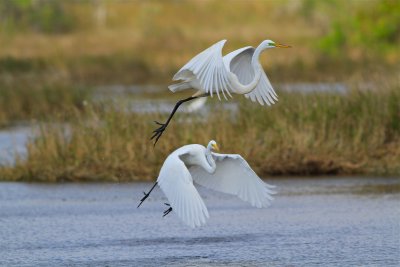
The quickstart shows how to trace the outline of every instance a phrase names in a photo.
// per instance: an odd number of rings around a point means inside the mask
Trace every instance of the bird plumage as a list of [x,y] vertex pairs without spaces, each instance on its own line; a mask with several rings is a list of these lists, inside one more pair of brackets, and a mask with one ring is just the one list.
[[240,155],[232,154],[220,154],[212,152],[212,140],[206,148],[201,145],[195,144],[183,146],[169,155],[162,166],[157,182],[169,201],[173,210],[183,222],[191,227],[195,227],[203,225],[209,217],[208,211],[193,182],[214,190],[234,195],[256,207],[260,208],[268,206],[272,202],[273,187],[263,182]]
[[239,198],[255,207],[260,208],[269,206],[273,199],[271,194],[275,193],[271,189],[274,187],[263,182],[251,168],[244,158],[237,154],[221,154],[212,152],[212,155],[216,162],[217,167],[215,173],[212,174],[208,173],[198,166],[193,166],[188,169],[193,178],[194,182],[208,188],[221,192],[238,196]]
[[[209,217],[208,211],[202,199],[193,184],[193,180],[191,175],[183,160],[181,158],[182,156],[186,157],[187,164],[195,164],[200,159],[195,156],[201,155],[201,147],[196,147],[196,145],[189,146],[185,146],[180,148],[167,157],[161,169],[157,182],[160,187],[166,196],[173,210],[181,220],[191,227],[194,227],[203,225]],[[195,155],[192,157],[190,156],[190,152]],[[196,150],[200,150],[197,154]]]
[[[173,80],[181,80],[181,82],[168,86],[172,92],[176,92],[189,89],[197,89],[196,93],[190,97],[182,99],[177,102],[165,123],[155,122],[159,127],[152,132],[151,140],[155,139],[154,145],[157,143],[172,119],[175,113],[182,104],[203,97],[217,95],[220,101],[222,96],[226,99],[234,94],[241,94],[252,101],[257,102],[262,105],[266,104],[269,105],[273,104],[279,99],[270,82],[259,61],[261,52],[269,48],[279,47],[286,48],[291,47],[286,45],[278,44],[270,40],[265,40],[256,48],[248,46],[234,51],[222,57],[222,49],[226,41],[223,39],[197,55],[187,63],[174,75]],[[204,101],[198,103],[204,104]]]
[[256,49],[250,46],[245,47],[234,51],[222,57],[222,49],[226,41],[223,39],[197,55],[186,64],[174,75],[173,80],[182,80],[181,83],[170,85],[169,88],[172,92],[175,92],[192,88],[198,90],[202,93],[208,93],[211,97],[216,94],[220,100],[222,95],[226,99],[232,97],[232,93],[239,94],[243,94],[254,102],[257,101],[262,105],[266,104],[269,105],[274,104],[278,99],[276,94],[267,76],[258,61],[258,58],[262,50],[268,48],[263,41]]

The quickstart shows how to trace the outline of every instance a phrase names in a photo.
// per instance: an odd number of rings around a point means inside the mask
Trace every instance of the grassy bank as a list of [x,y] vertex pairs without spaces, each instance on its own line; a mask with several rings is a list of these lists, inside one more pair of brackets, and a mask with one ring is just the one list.
[[[391,175],[400,173],[400,88],[396,86],[372,91],[360,91],[355,89],[346,95],[328,94],[320,94],[280,93],[280,101],[271,108],[259,107],[246,100],[240,100],[240,110],[234,119],[228,111],[215,109],[207,119],[190,114],[179,114],[154,149],[149,139],[150,134],[154,127],[153,120],[164,120],[167,115],[153,114],[143,115],[129,114],[116,110],[104,110],[88,105],[84,117],[80,111],[74,111],[68,130],[49,126],[43,126],[38,137],[29,143],[27,159],[18,161],[15,167],[0,167],[0,176],[1,180],[24,181],[139,181],[155,179],[165,157],[177,147],[190,143],[206,143],[212,138],[218,141],[223,152],[242,154],[260,175],[361,174]],[[218,106],[214,99],[209,103],[214,106]],[[189,116],[193,121],[188,123]]]

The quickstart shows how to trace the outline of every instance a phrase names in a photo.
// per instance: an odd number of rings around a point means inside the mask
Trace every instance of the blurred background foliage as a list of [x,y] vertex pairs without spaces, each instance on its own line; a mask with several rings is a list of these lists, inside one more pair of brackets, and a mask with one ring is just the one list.
[[[329,29],[326,36],[322,37],[320,41],[320,47],[322,51],[337,56],[340,52],[353,46],[360,48],[363,57],[371,53],[382,55],[398,52],[398,46],[400,42],[400,5],[398,1],[390,1],[386,0],[380,1],[350,1],[346,2],[332,1],[320,1],[310,0],[305,2],[305,7],[309,6],[308,9],[315,9],[317,5],[326,5],[331,9],[333,14]],[[355,6],[350,14],[346,12],[346,8],[343,4],[349,5],[354,2],[361,7]]]
[[0,1],[0,70],[11,74],[33,72],[37,74],[52,73],[71,80],[89,83],[119,82],[124,83],[167,83],[174,72],[194,54],[221,39],[228,39],[227,50],[250,44],[255,46],[262,40],[268,38],[293,45],[293,50],[269,54],[269,70],[278,80],[329,79],[329,72],[335,71],[339,79],[354,73],[357,66],[373,62],[370,66],[392,67],[399,63],[400,23],[400,2],[395,0],[373,0],[357,1],[335,0],[319,1],[313,0],[261,1],[122,1],[92,0],[72,1],[50,0],[15,0],[11,1]]
[[2,30],[8,34],[31,31],[49,34],[63,33],[70,32],[77,29],[80,26],[75,22],[78,17],[75,13],[68,10],[68,6],[65,2],[59,1],[46,1],[24,0],[15,0],[11,1],[2,1],[0,6]]

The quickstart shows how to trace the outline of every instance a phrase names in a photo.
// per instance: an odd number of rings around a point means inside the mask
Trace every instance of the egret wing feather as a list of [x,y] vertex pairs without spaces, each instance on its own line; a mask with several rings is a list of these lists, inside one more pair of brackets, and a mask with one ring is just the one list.
[[258,84],[254,90],[247,94],[245,94],[245,98],[250,98],[254,103],[256,99],[261,103],[259,104],[263,105],[264,104],[260,102],[262,102],[266,103],[269,106],[277,101],[278,101],[278,97],[271,84],[265,72],[262,69],[262,73]]
[[[253,80],[255,73],[252,63],[252,59],[255,49],[250,46],[233,51],[224,57],[224,62],[226,66],[229,66],[229,70],[237,76],[239,81],[243,84],[248,84]],[[272,86],[265,72],[260,65],[261,71],[261,76],[256,88],[249,93],[244,95],[246,98],[250,98],[253,102],[258,102],[262,105],[266,104],[269,105],[274,104],[278,100],[277,95]]]
[[231,61],[236,58],[237,59],[243,56],[248,56],[249,53],[250,55],[250,61],[252,56],[252,55],[254,52],[254,48],[251,46],[247,46],[233,51],[224,56],[223,59],[225,65],[228,70],[231,70]]
[[222,49],[226,41],[227,40],[222,40],[202,52],[193,58],[174,75],[173,80],[180,80],[189,81],[196,80],[206,92],[212,96],[215,92],[220,100],[220,94],[225,90],[230,96],[229,91],[233,91],[229,78],[229,72],[224,63],[222,55]]
[[189,170],[193,178],[194,182],[211,189],[225,193],[235,195],[254,206],[259,208],[269,206],[273,199],[272,196],[275,192],[272,190],[273,186],[269,185],[262,181],[241,156],[236,154],[224,154],[212,153],[213,158],[215,159],[216,167],[215,173],[211,174],[202,169],[201,167],[195,166],[190,167]]
[[193,184],[193,181],[191,175],[186,166],[177,154],[173,155],[170,155],[165,162],[157,180],[158,184],[166,196],[173,210],[184,223],[193,228],[203,225],[209,217],[208,211],[202,199]]
[[240,83],[245,84],[250,83],[254,77],[254,71],[251,63],[252,57],[254,53],[255,48],[249,46],[234,51],[228,54],[224,58],[224,62],[228,69],[236,75]]

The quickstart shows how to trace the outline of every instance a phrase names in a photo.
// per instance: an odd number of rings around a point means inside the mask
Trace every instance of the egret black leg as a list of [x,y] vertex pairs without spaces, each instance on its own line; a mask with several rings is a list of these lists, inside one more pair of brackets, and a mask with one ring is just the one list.
[[148,193],[142,192],[144,193],[144,197],[139,201],[141,201],[137,207],[138,209],[144,201],[148,198],[150,194],[157,184],[157,182],[155,182],[155,183]]
[[163,217],[164,217],[169,214],[172,210],[172,206],[171,208],[170,204],[166,203],[163,203],[167,206],[169,206],[169,208],[163,212]]
[[153,121],[157,124],[161,126],[160,127],[153,131],[153,134],[150,140],[153,140],[155,137],[154,147],[167,127],[175,113],[181,104],[196,99],[196,98],[208,96],[208,94],[202,94],[204,95],[196,96],[192,96],[188,98],[184,99],[178,101],[175,106],[165,123],[161,123],[157,121]]

